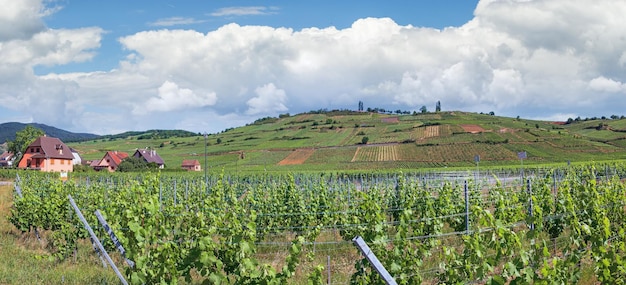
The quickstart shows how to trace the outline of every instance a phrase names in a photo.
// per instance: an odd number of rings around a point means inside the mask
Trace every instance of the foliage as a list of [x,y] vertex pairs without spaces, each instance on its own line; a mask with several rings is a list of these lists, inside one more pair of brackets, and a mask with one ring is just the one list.
[[8,151],[16,154],[16,162],[20,161],[23,154],[26,150],[27,146],[34,142],[37,138],[45,134],[42,130],[37,128],[30,125],[26,125],[21,131],[16,132],[16,137],[14,141],[8,142]]
[[[626,184],[616,174],[626,174],[626,166],[622,165],[601,169],[593,164],[528,173],[522,181],[516,175],[502,181],[485,175],[481,181],[471,173],[446,173],[456,175],[429,183],[421,176],[404,173],[367,173],[320,176],[303,174],[230,176],[223,173],[206,181],[185,180],[182,176],[165,177],[160,174],[102,176],[98,173],[62,183],[43,174],[30,175],[18,181],[23,196],[16,195],[10,220],[19,230],[27,232],[39,229],[51,231],[50,256],[59,260],[68,258],[79,240],[87,237],[66,202],[67,195],[72,195],[92,226],[98,223],[89,213],[99,208],[126,249],[126,257],[135,262],[136,267],[125,267],[125,275],[134,284],[176,283],[182,281],[213,284],[286,284],[301,268],[303,255],[315,255],[306,244],[318,239],[320,232],[337,235],[347,244],[356,236],[361,236],[398,284],[419,284],[423,282],[445,284],[575,284],[581,280],[581,264],[592,264],[597,282],[604,284],[618,284],[624,277]],[[259,243],[282,239],[288,243],[288,253],[274,266],[259,259]],[[383,284],[382,279],[364,258],[355,258],[351,284]],[[316,266],[303,273],[309,282],[319,283],[322,267]],[[115,249],[110,241],[104,244],[110,250]],[[458,182],[455,177],[463,177],[466,181]]]
[[74,165],[73,168],[73,172],[78,172],[76,173],[85,172],[94,172],[95,170],[89,165],[84,164],[80,164],[78,165]]
[[128,172],[143,171],[151,169],[157,169],[158,167],[159,166],[155,164],[157,163],[149,163],[147,162],[143,159],[139,157],[132,157],[132,156],[123,160],[118,167],[117,171],[124,172]]

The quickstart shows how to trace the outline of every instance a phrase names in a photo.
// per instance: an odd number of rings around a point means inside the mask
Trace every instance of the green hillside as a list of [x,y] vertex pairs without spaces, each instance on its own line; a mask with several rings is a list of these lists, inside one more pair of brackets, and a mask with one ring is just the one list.
[[412,169],[442,167],[475,167],[474,157],[480,155],[480,166],[520,165],[517,153],[526,150],[527,156],[523,164],[563,163],[567,162],[617,160],[626,158],[626,119],[609,119],[579,120],[568,124],[520,119],[457,111],[449,112],[398,115],[345,111],[315,112],[277,118],[263,118],[245,126],[226,130],[218,134],[187,136],[150,136],[140,133],[67,144],[79,151],[85,160],[100,159],[108,149],[132,153],[139,148],[153,148],[162,156],[168,169],[179,169],[183,159],[197,159],[204,166],[206,149],[207,155],[206,161],[211,171],[229,170],[250,172],[269,171],[292,171],[398,169]]

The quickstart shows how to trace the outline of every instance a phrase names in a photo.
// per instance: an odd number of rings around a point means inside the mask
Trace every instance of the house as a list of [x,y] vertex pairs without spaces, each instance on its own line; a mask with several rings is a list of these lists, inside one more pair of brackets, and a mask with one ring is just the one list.
[[74,166],[75,165],[81,165],[82,163],[82,159],[80,155],[76,149],[70,148],[70,150],[74,158],[72,162]]
[[1,156],[0,154],[0,167],[10,167],[12,166],[14,161],[16,158],[12,152],[5,151]]
[[34,169],[49,172],[69,172],[73,171],[73,166],[72,161],[74,158],[69,148],[59,138],[48,137],[44,135],[38,138],[25,149],[22,157],[18,164],[18,168],[27,169]]
[[182,165],[181,165],[183,169],[190,171],[201,171],[201,166],[199,161],[197,160],[183,160]]
[[164,162],[162,158],[156,153],[156,150],[148,149],[137,149],[133,155],[133,157],[138,158],[142,158],[145,162],[150,163],[154,163],[159,167],[157,168],[163,169],[164,167]]
[[107,151],[102,159],[98,161],[92,161],[90,165],[94,168],[94,170],[98,171],[106,169],[110,172],[116,171],[120,163],[125,159],[129,157],[128,153],[124,152],[114,151]]

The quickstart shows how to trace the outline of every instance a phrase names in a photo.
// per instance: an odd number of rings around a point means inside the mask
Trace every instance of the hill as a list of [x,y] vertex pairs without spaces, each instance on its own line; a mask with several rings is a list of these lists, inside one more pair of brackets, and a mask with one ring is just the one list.
[[146,139],[165,139],[175,137],[188,137],[195,136],[199,135],[199,134],[183,130],[157,130],[139,131],[130,131],[118,134],[112,135],[105,135],[100,138],[105,139],[124,139],[132,137],[139,140]]
[[569,124],[513,118],[457,111],[450,112],[407,114],[341,111],[312,112],[295,115],[282,115],[278,118],[263,118],[242,127],[228,129],[205,138],[200,135],[162,138],[137,135],[88,141],[69,144],[82,152],[84,159],[100,159],[106,150],[117,150],[131,153],[138,148],[153,148],[165,159],[167,169],[179,169],[183,159],[198,159],[204,166],[207,151],[206,163],[212,172],[224,169],[236,171],[340,171],[382,169],[413,169],[447,167],[475,167],[475,157],[480,157],[480,166],[495,166],[520,165],[518,153],[526,151],[527,157],[523,164],[563,163],[580,161],[626,159],[626,119],[589,119],[573,121]]
[[49,136],[58,138],[65,142],[72,142],[86,140],[90,140],[95,139],[101,137],[95,134],[83,133],[75,133],[60,129],[50,126],[44,124],[34,123],[27,123],[29,124],[14,122],[9,122],[0,124],[0,144],[10,141],[15,140],[16,131],[17,132],[23,129],[28,125],[35,127],[42,130]]

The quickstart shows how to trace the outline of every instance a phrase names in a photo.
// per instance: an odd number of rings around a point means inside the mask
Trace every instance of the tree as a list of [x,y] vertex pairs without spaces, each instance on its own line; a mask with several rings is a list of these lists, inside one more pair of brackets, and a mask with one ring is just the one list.
[[118,167],[118,171],[123,172],[129,172],[145,170],[150,169],[157,169],[158,167],[159,166],[155,164],[157,163],[149,163],[142,159],[143,158],[135,157],[128,157],[122,161]]
[[440,111],[441,113],[441,105],[440,101],[437,101],[435,108],[435,112],[439,113]]
[[366,135],[364,138],[363,136],[361,143],[364,144],[368,144],[366,143],[370,140],[369,139]]
[[34,127],[28,124],[25,128],[20,131],[16,132],[16,140],[8,142],[8,151],[14,153],[16,156],[16,161],[20,161],[22,157],[23,153],[27,147],[29,145],[35,141],[39,137],[45,135],[44,131],[38,128]]
[[427,113],[427,109],[426,106],[422,106],[420,109],[420,112],[423,113]]

